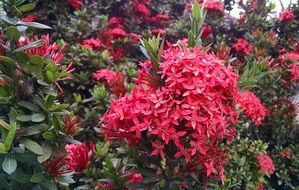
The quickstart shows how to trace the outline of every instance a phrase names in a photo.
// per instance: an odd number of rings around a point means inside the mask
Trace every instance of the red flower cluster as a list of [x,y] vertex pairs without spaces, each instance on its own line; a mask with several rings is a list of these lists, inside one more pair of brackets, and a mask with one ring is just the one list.
[[290,10],[286,9],[286,10],[281,11],[279,15],[279,19],[280,21],[285,23],[293,21],[296,17],[292,10]]
[[34,15],[30,14],[25,17],[21,19],[23,20],[21,21],[26,22],[33,22],[38,18]]
[[[172,47],[162,53],[164,61],[159,64],[161,69],[160,74],[165,84],[157,88],[147,84],[156,82],[149,78],[145,79],[144,74],[138,77],[139,84],[132,91],[132,93],[112,102],[111,109],[103,116],[104,124],[103,128],[106,138],[111,140],[121,139],[125,140],[132,145],[140,145],[140,149],[144,148],[142,143],[146,143],[144,137],[152,141],[152,150],[151,155],[158,155],[162,158],[177,157],[175,158],[183,157],[190,162],[199,164],[203,166],[203,173],[207,176],[217,176],[224,180],[224,167],[225,155],[218,145],[224,138],[233,139],[236,130],[229,124],[236,123],[238,114],[235,110],[234,98],[239,90],[237,86],[237,75],[213,55],[203,52],[196,48],[192,52],[188,49],[181,50],[180,48]],[[165,150],[172,146],[176,151],[174,155],[167,155]],[[142,74],[150,68],[144,68],[149,65],[147,61],[143,66]],[[144,78],[147,82],[143,82]]]
[[68,0],[69,3],[72,8],[76,9],[80,9],[84,6],[83,1],[84,0]]
[[141,182],[143,178],[142,174],[138,173],[136,173],[132,174],[129,178],[130,182],[133,183],[140,183]]
[[204,7],[207,11],[214,12],[222,12],[224,11],[224,7],[223,3],[219,0],[206,0],[204,3]]
[[101,40],[97,38],[96,39],[94,38],[88,38],[90,39],[86,39],[82,41],[82,46],[87,47],[85,48],[89,48],[95,50],[99,50],[103,45]]
[[124,76],[119,72],[115,72],[110,70],[104,69],[103,69],[96,71],[93,75],[93,76],[97,81],[101,81],[107,84],[109,88],[109,90],[113,93],[118,97],[119,97],[123,96],[126,92],[125,81]]
[[267,112],[266,108],[262,105],[260,101],[252,92],[247,91],[245,92],[240,92],[238,95],[236,100],[242,109],[246,110],[245,111],[246,116],[251,119],[253,123],[257,126],[261,125],[261,124],[265,117],[267,113]]
[[201,38],[204,39],[208,38],[212,33],[212,27],[209,25],[205,25],[202,27],[202,31]]
[[263,184],[260,182],[259,181],[257,188],[257,190],[263,190],[264,188]]
[[87,168],[89,160],[92,155],[94,151],[94,146],[95,145],[91,144],[89,146],[84,142],[81,144],[71,144],[65,145],[65,148],[67,152],[67,166],[69,170],[77,172],[81,172]]
[[275,171],[275,167],[272,160],[269,156],[264,154],[260,154],[259,156],[258,154],[258,161],[261,173],[262,172],[270,175],[273,174]]
[[164,36],[165,32],[166,31],[160,28],[156,28],[158,29],[153,29],[152,32],[152,34],[158,36],[158,35],[163,36]]
[[137,14],[145,18],[148,17],[150,17],[151,13],[151,12],[145,4],[141,3],[136,3],[134,7]]
[[[49,56],[51,60],[55,62],[57,64],[59,64],[64,57],[65,54],[64,53],[65,46],[64,46],[60,48],[58,44],[56,43],[50,44],[50,42],[49,35],[42,35],[40,39],[41,39],[45,41],[45,43],[43,46],[26,50],[26,53],[30,55],[38,55],[42,57],[47,56]],[[36,35],[33,39],[26,38],[23,40],[19,42],[19,46],[21,47],[31,43],[35,41],[39,40],[39,39]]]
[[234,50],[235,48],[236,53],[243,55],[244,54],[249,54],[252,50],[253,49],[252,45],[248,44],[250,43],[248,42],[244,39],[242,38],[241,38],[237,39],[237,40],[233,46]]

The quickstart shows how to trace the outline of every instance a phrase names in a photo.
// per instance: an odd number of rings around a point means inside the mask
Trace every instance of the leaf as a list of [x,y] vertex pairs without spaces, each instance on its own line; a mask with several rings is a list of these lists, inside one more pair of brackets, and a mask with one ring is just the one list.
[[21,64],[23,66],[27,64],[29,60],[29,56],[24,52],[17,52],[13,55],[15,55],[17,62]]
[[18,52],[20,52],[28,49],[35,48],[43,46],[46,42],[45,40],[38,40],[36,41],[31,43],[24,46],[20,48],[17,48],[17,49],[13,51],[13,53]]
[[45,137],[43,138],[49,141],[54,141],[56,137],[56,135],[52,132],[48,131],[42,134],[44,135],[41,136]]
[[44,62],[43,58],[41,56],[37,55],[33,55],[32,57],[31,55],[29,62],[36,66],[41,67],[43,66]]
[[11,126],[3,120],[1,118],[0,120],[0,126],[1,126],[8,130],[12,127]]
[[52,29],[52,28],[46,25],[36,22],[24,22],[20,21],[16,24],[19,25],[35,28],[42,29]]
[[11,26],[5,29],[6,33],[6,36],[9,41],[13,41],[14,42],[18,41],[19,37],[20,39],[20,34],[19,30],[15,27],[13,26]]
[[41,182],[38,184],[42,187],[43,187],[48,190],[57,190],[57,187],[55,183],[51,181],[47,180],[45,180]]
[[24,144],[27,149],[32,152],[38,155],[43,155],[43,150],[41,146],[37,143],[29,139],[25,138],[24,138],[19,141],[23,144]]
[[35,122],[41,122],[45,120],[46,116],[44,114],[40,113],[38,114],[33,114],[31,118],[32,121]]
[[43,132],[48,128],[50,127],[46,124],[42,123],[43,124],[40,124],[29,127],[24,135],[25,136],[29,136],[39,134]]
[[38,183],[44,180],[45,178],[43,174],[41,173],[34,173],[31,178],[30,181],[34,183]]
[[39,156],[38,157],[37,159],[39,163],[43,163],[44,162],[50,158],[52,154],[52,147],[47,143],[43,143],[42,145],[43,151],[43,155]]
[[21,12],[27,12],[33,10],[35,7],[35,3],[30,3],[23,5],[16,8]]
[[64,177],[59,177],[58,176],[57,181],[62,184],[67,184],[65,185],[75,183],[75,181],[71,178],[73,177],[67,176],[62,176]]
[[0,62],[8,63],[11,64],[15,64],[15,63],[11,58],[4,56],[0,56]]
[[6,149],[6,151],[9,151],[13,143],[14,137],[15,139],[16,129],[16,124],[11,125],[11,128],[10,128],[5,140],[4,145]]
[[17,164],[16,160],[12,157],[8,155],[7,155],[4,160],[2,164],[2,167],[5,172],[10,175],[12,173],[16,170],[17,166]]
[[30,110],[35,112],[39,111],[39,108],[34,104],[30,102],[22,101],[17,104],[19,105]]
[[24,122],[28,122],[31,121],[32,116],[30,115],[20,115],[16,117],[16,120]]

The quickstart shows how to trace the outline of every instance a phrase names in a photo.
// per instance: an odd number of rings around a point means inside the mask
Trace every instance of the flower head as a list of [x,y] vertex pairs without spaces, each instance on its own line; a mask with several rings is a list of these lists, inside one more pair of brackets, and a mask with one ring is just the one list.
[[204,3],[204,7],[207,11],[212,12],[223,12],[224,8],[224,7],[223,3],[219,0],[206,0]]
[[77,9],[81,9],[84,5],[83,0],[68,0],[69,3],[72,8]]
[[94,146],[92,143],[88,146],[85,141],[81,144],[69,144],[65,145],[65,148],[67,152],[67,163],[66,163],[69,170],[77,172],[82,172],[87,168],[90,158],[92,155],[94,150],[93,146]]
[[143,178],[142,174],[138,173],[136,173],[132,174],[129,178],[131,183],[140,183],[141,182]]
[[241,38],[237,39],[237,40],[233,46],[234,50],[235,48],[236,53],[241,54],[249,54],[252,50],[253,46],[252,48],[252,45],[249,44],[249,42],[242,38]]
[[103,45],[101,40],[97,38],[96,39],[94,38],[88,38],[90,39],[86,39],[82,41],[82,46],[95,50],[99,50]]
[[245,110],[245,113],[247,117],[251,119],[253,123],[257,126],[261,125],[261,124],[265,117],[267,113],[267,112],[266,108],[262,105],[260,101],[252,92],[247,91],[245,92],[241,92],[236,96],[236,100],[235,101],[239,104],[241,108]]
[[66,161],[64,157],[54,157],[46,161],[43,165],[46,172],[46,173],[52,177],[57,177],[62,176],[66,173],[68,172],[66,166]]
[[78,116],[74,116],[72,117],[69,115],[68,115],[64,117],[64,133],[71,136],[75,136],[80,130],[80,125]]
[[208,38],[212,33],[212,27],[209,25],[204,25],[202,28],[202,33],[201,38],[204,39]]
[[259,156],[258,154],[258,162],[260,169],[261,172],[264,173],[271,175],[272,174],[275,172],[275,167],[272,160],[269,156],[264,154],[260,154]]
[[279,15],[279,19],[280,21],[285,23],[293,21],[296,17],[293,11],[291,10],[286,9],[286,10],[281,11]]
[[21,21],[26,22],[33,22],[38,18],[34,15],[30,14],[25,17],[21,19],[23,20]]
[[98,81],[100,81],[106,83],[108,86],[110,91],[119,97],[123,96],[126,93],[125,82],[124,76],[120,73],[105,69],[103,69],[96,71],[93,75],[93,77]]

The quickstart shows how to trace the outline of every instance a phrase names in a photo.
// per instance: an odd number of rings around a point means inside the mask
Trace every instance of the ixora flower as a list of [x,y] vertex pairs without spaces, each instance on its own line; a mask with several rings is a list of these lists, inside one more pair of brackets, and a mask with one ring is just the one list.
[[108,86],[110,91],[116,95],[117,97],[121,97],[122,96],[126,93],[125,82],[124,76],[120,73],[105,69],[103,69],[96,71],[93,75],[93,77],[98,81],[100,81],[106,83]]
[[21,21],[26,22],[32,22],[36,20],[38,18],[34,15],[30,14],[25,17],[21,19],[23,20]]
[[275,172],[275,167],[272,160],[269,156],[264,154],[260,154],[259,156],[258,154],[258,161],[259,167],[261,172],[267,174],[271,175],[272,174]]
[[257,126],[261,125],[261,124],[265,117],[267,113],[267,112],[266,108],[262,105],[260,101],[252,92],[246,91],[247,92],[242,92],[238,93],[236,101],[240,106],[241,108],[245,110],[245,113],[247,117],[251,119],[253,123]]
[[279,19],[280,21],[285,23],[293,21],[296,17],[292,10],[290,10],[286,9],[286,10],[281,11],[279,15]]
[[223,12],[224,8],[224,7],[223,3],[219,0],[206,0],[204,3],[204,7],[207,11],[212,12]]
[[204,39],[208,38],[212,33],[212,27],[209,25],[205,25],[202,27],[202,31],[201,38]]
[[233,46],[233,47],[235,50],[237,54],[241,54],[241,55],[245,54],[249,54],[252,50],[253,47],[252,46],[249,42],[242,38],[241,38],[237,39],[237,40]]
[[83,1],[84,0],[68,0],[69,3],[72,8],[76,9],[80,9],[84,6]]
[[36,36],[31,39],[27,37],[23,40],[19,41],[19,46],[21,47],[31,43],[40,39],[44,40],[45,42],[45,44],[43,46],[26,50],[26,53],[30,55],[38,55],[42,57],[47,56],[49,56],[51,60],[55,62],[56,64],[60,64],[60,63],[64,57],[65,54],[64,53],[65,46],[62,46],[61,49],[57,43],[50,44],[50,39],[49,35],[43,35],[39,38]]
[[97,38],[88,38],[90,39],[86,39],[82,41],[82,46],[87,47],[85,48],[89,48],[95,50],[99,50],[103,45],[101,40]]
[[141,182],[143,178],[142,174],[138,173],[135,173],[130,176],[129,177],[130,182],[133,183],[140,183]]
[[91,142],[88,147],[88,145],[84,142],[81,144],[69,144],[65,145],[65,148],[67,152],[67,168],[72,171],[78,172],[80,173],[87,168],[89,161],[94,152],[94,146]]
[[66,165],[66,161],[64,157],[54,157],[47,161],[43,164],[44,170],[45,168],[46,173],[52,177],[57,177],[62,176],[66,173],[68,172]]
[[81,130],[78,116],[73,116],[73,117],[69,115],[68,115],[64,117],[64,128],[63,132],[68,135],[70,136],[74,136],[78,134],[80,131]]
[[[235,74],[230,66],[226,66],[214,55],[206,53],[196,48],[192,51],[186,48],[182,49],[175,47],[171,47],[162,53],[163,61],[159,63],[160,69],[159,73],[164,83],[160,87],[154,79],[144,73],[150,69],[150,65],[148,61],[141,65],[143,68],[140,73],[137,86],[133,88],[132,92],[117,100],[113,100],[110,109],[103,117],[104,124],[102,128],[107,139],[112,140],[123,139],[129,144],[143,151],[145,141],[144,137],[152,140],[151,155],[167,159],[184,157],[186,161],[202,165],[202,172],[207,176],[219,177],[224,181],[224,165],[226,158],[224,151],[219,147],[219,143],[224,139],[232,139],[236,131],[231,124],[236,123],[238,114],[235,108],[235,100],[239,90],[237,83],[237,74]],[[171,156],[165,152],[170,148],[176,151]]]

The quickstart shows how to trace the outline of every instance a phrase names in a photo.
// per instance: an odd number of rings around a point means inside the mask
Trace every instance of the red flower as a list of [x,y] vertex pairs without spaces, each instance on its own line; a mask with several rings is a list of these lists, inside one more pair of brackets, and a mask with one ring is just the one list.
[[66,166],[66,162],[64,158],[65,157],[54,157],[49,160],[48,160],[43,164],[45,172],[52,177],[57,177],[62,176],[66,173],[68,172]]
[[74,116],[72,117],[69,115],[68,115],[64,117],[64,133],[71,136],[75,136],[80,130],[80,124],[78,120],[79,120],[78,116]]
[[222,12],[224,11],[224,7],[223,3],[219,0],[206,0],[204,4],[204,8],[208,11],[213,12]]
[[123,75],[121,73],[108,70],[104,69],[100,70],[99,70],[93,74],[93,76],[96,80],[101,81],[107,84],[109,88],[109,90],[113,93],[118,97],[119,97],[123,96],[126,92],[125,84],[125,80]]
[[151,18],[151,22],[155,23],[159,23],[164,22],[169,20],[169,15],[160,13],[155,16]]
[[138,183],[142,182],[143,176],[139,173],[136,173],[132,174],[129,178],[131,183]]
[[84,141],[82,144],[69,144],[65,145],[65,148],[67,152],[67,166],[69,170],[77,172],[82,172],[87,168],[89,161],[89,160],[93,153],[94,145],[92,144],[91,143],[89,147]]
[[122,38],[126,37],[126,32],[120,27],[118,28],[113,29],[112,28],[111,33],[114,39],[121,38]]
[[202,28],[202,33],[201,38],[204,39],[208,38],[212,33],[212,27],[209,25],[204,25]]
[[287,150],[283,150],[285,151],[281,151],[279,154],[281,158],[289,158],[291,155],[291,151]]
[[[60,48],[58,44],[56,43],[50,44],[50,42],[49,35],[44,35],[39,38],[45,41],[45,43],[43,46],[26,50],[26,53],[30,55],[38,55],[42,57],[47,56],[49,56],[51,60],[55,62],[57,64],[59,64],[64,57],[65,54],[64,53],[65,46],[64,46]],[[32,38],[34,39],[25,38],[25,40],[19,42],[19,46],[21,47],[33,42],[39,40],[36,36]]]
[[263,190],[264,188],[263,184],[260,182],[258,184],[257,190]]
[[113,58],[113,60],[117,61],[122,59],[123,58],[125,53],[123,48],[116,48],[112,50],[111,54]]
[[116,28],[123,25],[123,21],[122,18],[116,17],[111,17],[108,22],[108,28]]
[[85,47],[90,48],[94,50],[99,50],[103,45],[100,39],[96,38],[97,39],[93,38],[91,38],[83,40],[82,45]]
[[271,175],[272,174],[275,172],[275,167],[272,160],[269,156],[264,154],[260,154],[259,156],[258,154],[258,162],[260,169],[261,172],[264,173]]
[[72,8],[76,9],[80,9],[84,6],[83,1],[84,0],[68,0],[69,3]]
[[23,20],[21,21],[26,22],[33,22],[38,18],[34,15],[30,14],[25,17],[21,19]]
[[257,126],[261,125],[261,124],[265,117],[267,113],[267,112],[266,108],[262,105],[260,101],[252,92],[247,91],[245,92],[240,92],[237,97],[236,95],[236,99],[235,101],[239,103],[240,107],[245,110],[245,113],[247,117],[251,119],[253,123]]
[[289,67],[291,71],[291,77],[292,81],[297,82],[299,81],[299,65],[295,64],[290,65]]
[[156,28],[158,29],[153,29],[152,31],[153,35],[159,36],[157,35],[163,36],[165,34],[165,30],[164,30],[160,28]]
[[296,17],[292,10],[290,10],[286,9],[286,10],[281,11],[279,15],[279,19],[280,21],[285,23],[293,21]]
[[133,33],[129,33],[131,34],[128,34],[128,36],[131,40],[132,44],[136,44],[135,45],[140,43],[141,35]]
[[140,15],[142,17],[146,18],[150,16],[151,14],[150,10],[148,9],[146,5],[142,3],[139,3],[135,5],[135,9],[136,13]]
[[237,86],[237,75],[232,71],[231,67],[227,67],[218,59],[214,55],[208,54],[196,48],[192,52],[187,48],[183,50],[175,47],[171,47],[162,53],[163,61],[159,62],[160,71],[159,74],[164,83],[161,83],[148,71],[152,69],[149,61],[141,64],[142,68],[139,78],[137,79],[138,83],[131,93],[112,102],[109,110],[103,117],[104,125],[102,128],[107,139],[111,140],[122,139],[132,146],[137,146],[144,151],[141,143],[144,141],[143,137],[145,136],[149,139],[153,139],[152,144],[151,155],[165,158],[167,146],[171,146],[176,152],[175,157],[204,166],[202,169],[206,176],[220,177],[224,181],[224,165],[226,158],[224,152],[217,144],[226,138],[232,139],[236,131],[230,126],[237,121],[237,113],[235,109],[234,97],[239,90]]
[[233,45],[234,50],[235,48],[236,53],[241,54],[249,54],[251,52],[253,47],[245,40],[245,39],[241,38],[236,40],[238,41],[234,43],[236,44]]

